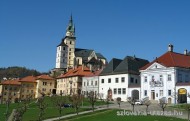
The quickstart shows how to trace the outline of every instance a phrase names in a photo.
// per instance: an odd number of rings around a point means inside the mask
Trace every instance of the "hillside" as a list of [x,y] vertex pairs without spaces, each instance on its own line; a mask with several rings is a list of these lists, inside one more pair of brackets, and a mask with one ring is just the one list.
[[8,79],[11,78],[21,78],[27,76],[32,75],[36,76],[42,74],[36,70],[32,69],[28,69],[24,67],[9,67],[7,68],[0,68],[0,79],[1,81],[4,77]]

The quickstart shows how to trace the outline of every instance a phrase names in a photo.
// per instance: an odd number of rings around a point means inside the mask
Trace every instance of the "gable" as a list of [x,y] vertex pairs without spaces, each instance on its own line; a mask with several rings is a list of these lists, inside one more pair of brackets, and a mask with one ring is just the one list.
[[163,65],[156,62],[155,62],[149,66],[146,70],[151,70],[160,69],[164,69],[167,68]]

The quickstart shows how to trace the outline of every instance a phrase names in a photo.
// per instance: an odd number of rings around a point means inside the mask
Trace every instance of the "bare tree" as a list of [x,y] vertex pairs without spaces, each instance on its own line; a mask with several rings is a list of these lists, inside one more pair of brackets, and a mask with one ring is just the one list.
[[103,93],[99,93],[98,96],[101,101],[103,101]]
[[121,100],[121,97],[117,97],[117,102],[119,106],[120,109]]
[[77,114],[78,116],[78,111],[80,107],[80,105],[82,101],[82,96],[78,94],[74,94],[70,96],[70,100],[72,103],[73,107],[74,107]]
[[134,99],[130,97],[128,97],[127,100],[131,105],[133,109],[133,113],[134,111],[135,103],[135,99]]
[[110,99],[108,95],[107,94],[106,99],[107,108],[109,108]]
[[38,118],[39,120],[40,121],[42,120],[45,113],[45,109],[47,108],[47,105],[44,100],[46,98],[42,96],[43,97],[39,97],[37,103],[38,107],[40,110]]
[[150,102],[149,97],[145,97],[147,98],[144,98],[142,102],[146,107],[146,112],[148,116],[148,108],[151,104],[151,100]]
[[92,91],[91,91],[88,96],[89,101],[92,107],[93,113],[94,111],[94,107],[97,100],[97,95]]
[[62,116],[62,112],[64,107],[64,105],[66,102],[66,101],[65,97],[61,96],[53,96],[51,97],[52,99],[53,104],[57,107],[57,108],[59,112],[59,121],[61,116]]
[[[24,114],[26,112],[31,100],[32,96],[33,95],[29,95],[27,98],[22,101],[22,105],[20,106],[18,106],[18,108],[14,110],[14,114],[13,117],[14,115],[13,120],[16,121],[21,121]],[[19,103],[21,102],[19,102],[18,105],[21,105]]]
[[166,98],[164,97],[160,99],[159,100],[159,104],[162,109],[163,113],[164,116],[164,112],[167,105]]

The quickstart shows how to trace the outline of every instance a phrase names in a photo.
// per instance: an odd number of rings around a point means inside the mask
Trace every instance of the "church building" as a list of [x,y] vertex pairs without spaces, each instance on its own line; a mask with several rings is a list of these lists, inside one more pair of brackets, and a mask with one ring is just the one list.
[[66,34],[64,38],[63,38],[61,42],[57,47],[56,60],[56,64],[55,69],[59,71],[66,71],[72,68],[83,65],[84,66],[88,67],[92,70],[97,70],[104,67],[105,66],[107,62],[105,57],[100,53],[96,53],[95,51],[90,49],[86,49],[76,48],[76,42],[75,31],[75,27],[73,22],[72,15],[71,15],[68,26],[67,25]]

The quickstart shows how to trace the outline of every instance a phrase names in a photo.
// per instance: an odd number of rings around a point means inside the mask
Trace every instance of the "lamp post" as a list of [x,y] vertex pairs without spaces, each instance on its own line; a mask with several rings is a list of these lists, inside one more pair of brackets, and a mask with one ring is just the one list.
[[69,81],[70,85],[70,95],[72,95],[72,80]]

